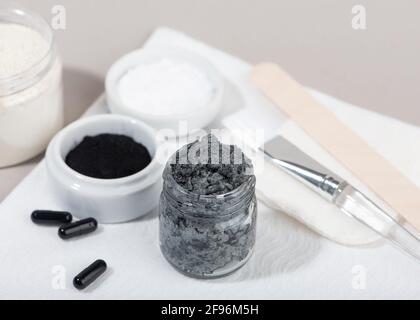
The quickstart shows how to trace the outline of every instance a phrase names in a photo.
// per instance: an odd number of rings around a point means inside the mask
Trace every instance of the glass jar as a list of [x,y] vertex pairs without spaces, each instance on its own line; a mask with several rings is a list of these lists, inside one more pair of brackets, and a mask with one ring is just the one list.
[[159,233],[161,250],[167,261],[179,271],[185,275],[197,278],[215,278],[227,275],[237,270],[245,264],[252,254],[255,245],[256,231],[257,203],[255,193],[255,176],[249,176],[249,179],[236,189],[223,195],[200,195],[186,190],[176,182],[172,175],[171,167],[168,163],[163,173],[164,185],[160,200],[159,217],[160,228]]
[[[46,21],[36,14],[23,7],[7,2],[0,5],[0,26],[12,26],[29,29],[38,33],[45,41],[46,53],[38,58],[30,57],[34,62],[25,66],[13,73],[0,74],[0,168],[13,165],[27,160],[35,156],[44,150],[55,133],[63,127],[63,100],[62,77],[62,64],[57,52],[52,30]],[[14,40],[14,35],[3,30],[2,41],[7,37]],[[26,44],[33,40],[29,37]],[[11,61],[18,64],[23,61]],[[15,59],[23,59],[21,55]]]

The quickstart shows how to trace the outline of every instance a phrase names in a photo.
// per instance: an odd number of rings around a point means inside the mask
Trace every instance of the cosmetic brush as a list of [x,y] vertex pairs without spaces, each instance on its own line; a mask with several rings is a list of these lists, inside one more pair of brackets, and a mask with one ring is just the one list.
[[264,126],[266,142],[259,146],[254,146],[256,139],[253,135],[261,124],[254,113],[245,109],[224,119],[223,124],[232,131],[234,135],[250,148],[257,152],[263,153],[266,159],[276,167],[285,172],[305,185],[328,201],[332,203],[344,213],[350,216],[376,232],[393,243],[397,247],[416,259],[420,259],[420,240],[417,235],[376,204],[365,195],[339,176],[308,155],[276,132],[273,125]]

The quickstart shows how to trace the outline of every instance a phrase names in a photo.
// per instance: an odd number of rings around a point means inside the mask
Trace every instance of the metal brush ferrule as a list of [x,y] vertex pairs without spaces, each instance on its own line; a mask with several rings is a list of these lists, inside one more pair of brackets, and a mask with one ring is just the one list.
[[312,158],[310,157],[287,140],[280,136],[264,144],[264,148],[260,148],[271,162],[302,182],[309,187],[328,200],[333,201],[335,194],[344,180]]

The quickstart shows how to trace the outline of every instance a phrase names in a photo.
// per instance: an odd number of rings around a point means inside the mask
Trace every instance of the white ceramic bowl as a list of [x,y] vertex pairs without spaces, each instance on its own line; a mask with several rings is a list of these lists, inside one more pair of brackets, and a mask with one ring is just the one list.
[[[133,220],[146,214],[155,208],[158,204],[162,186],[161,176],[163,167],[156,159],[157,147],[154,130],[140,121],[122,115],[100,115],[82,119],[71,124],[56,135],[48,147],[46,155],[46,163],[49,180],[52,184],[52,189],[56,194],[63,205],[63,210],[67,210],[79,218],[95,217],[100,223],[118,223]],[[104,133],[122,134],[131,137],[136,141],[143,144],[148,150],[152,157],[152,162],[143,170],[131,176],[117,179],[98,179],[85,176],[71,169],[65,162],[65,157],[85,136],[102,134]]]
[[[190,132],[204,128],[213,121],[221,110],[224,90],[224,80],[215,67],[205,59],[194,53],[187,51],[171,48],[165,48],[160,51],[156,51],[147,49],[142,49],[131,52],[115,62],[108,72],[105,85],[108,105],[112,113],[126,115],[139,119],[147,123],[156,129],[169,129],[179,135],[184,135],[189,132],[178,132],[180,121],[186,121]],[[120,79],[130,70],[141,64],[149,64],[166,59],[164,58],[191,64],[208,76],[215,90],[212,99],[209,104],[187,113],[183,113],[167,115],[155,115],[145,112],[149,106],[134,107],[124,104],[117,90],[117,85]]]

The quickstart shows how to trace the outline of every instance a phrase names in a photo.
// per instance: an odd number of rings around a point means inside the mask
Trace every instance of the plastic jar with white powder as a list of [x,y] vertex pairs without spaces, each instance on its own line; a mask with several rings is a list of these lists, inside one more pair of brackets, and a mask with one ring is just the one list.
[[0,6],[0,168],[13,165],[27,160],[39,154],[45,149],[53,135],[61,129],[63,125],[62,63],[57,53],[52,31],[47,22],[37,15],[24,8],[5,4]]
[[223,105],[224,81],[217,68],[197,53],[172,47],[166,47],[158,50],[148,49],[142,49],[134,51],[126,55],[113,64],[107,75],[106,82],[107,102],[112,113],[127,115],[145,122],[156,129],[161,129],[169,136],[183,136],[189,133],[206,127],[217,117]]

